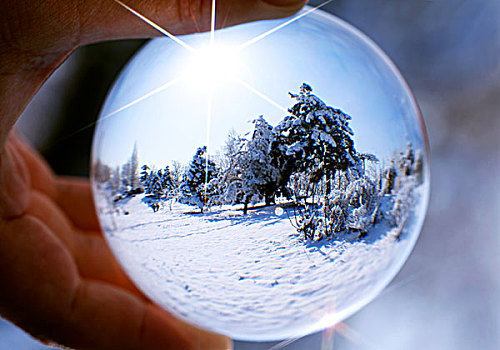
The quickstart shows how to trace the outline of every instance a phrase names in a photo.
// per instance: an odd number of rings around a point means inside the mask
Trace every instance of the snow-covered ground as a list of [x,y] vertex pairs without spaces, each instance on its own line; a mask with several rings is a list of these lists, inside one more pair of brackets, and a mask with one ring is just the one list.
[[374,297],[397,272],[414,240],[407,236],[400,240],[393,238],[396,233],[381,223],[374,227],[362,241],[356,235],[318,242],[304,241],[291,224],[287,214],[275,206],[251,210],[246,216],[239,210],[225,208],[202,214],[183,204],[174,203],[155,213],[141,201],[140,195],[113,209],[101,198],[101,221],[112,249],[134,282],[154,301],[189,321],[237,339],[268,340],[296,337],[323,328],[348,316]]

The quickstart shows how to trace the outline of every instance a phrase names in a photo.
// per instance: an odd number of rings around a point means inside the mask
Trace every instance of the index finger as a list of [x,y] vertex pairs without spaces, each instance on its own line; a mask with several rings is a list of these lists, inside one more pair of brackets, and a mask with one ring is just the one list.
[[[159,35],[157,31],[141,21],[136,19],[119,5],[119,1],[144,15],[172,34],[177,35],[210,30],[211,24],[212,0],[164,0],[160,1],[120,0],[109,0],[105,1],[97,0],[88,0],[83,3],[81,13],[82,18],[81,37],[81,45],[99,41],[128,38],[141,38]],[[216,27],[220,28],[252,21],[284,17],[292,15],[306,4],[307,0],[216,0],[216,12],[218,18],[224,18],[224,21],[216,21]]]

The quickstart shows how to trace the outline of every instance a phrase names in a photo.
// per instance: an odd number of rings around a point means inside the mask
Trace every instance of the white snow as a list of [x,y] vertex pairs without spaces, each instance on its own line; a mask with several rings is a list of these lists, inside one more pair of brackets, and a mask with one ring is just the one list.
[[[142,203],[139,195],[115,209],[103,198],[98,199],[102,226],[112,249],[127,272],[138,286],[155,302],[190,322],[237,339],[254,340],[273,340],[301,336],[340,321],[371,300],[397,272],[406,256],[411,239],[396,240],[389,228],[379,223],[361,242],[354,236],[319,242],[305,242],[296,232],[285,213],[273,206],[250,211],[245,217],[239,207],[227,207],[204,214],[193,212],[194,208],[178,203],[170,203],[156,213]],[[96,191],[97,197],[105,193]]]

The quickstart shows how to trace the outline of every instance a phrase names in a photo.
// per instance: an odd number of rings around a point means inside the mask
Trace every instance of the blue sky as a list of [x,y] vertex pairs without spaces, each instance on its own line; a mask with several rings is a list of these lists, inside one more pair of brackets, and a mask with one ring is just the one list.
[[[310,84],[318,96],[329,105],[341,109],[352,117],[351,126],[355,133],[356,146],[359,151],[373,153],[382,159],[405,146],[408,136],[417,147],[421,143],[415,109],[404,85],[385,58],[373,45],[339,22],[331,21],[329,17],[315,13],[276,32],[239,52],[237,79],[243,80],[255,89],[286,109],[294,104],[287,92],[297,92],[303,82]],[[212,103],[206,90],[195,87],[201,83],[192,76],[100,122],[94,143],[94,156],[113,166],[124,163],[131,153],[134,143],[138,145],[140,162],[160,166],[176,161],[188,163],[198,147],[208,144],[211,154],[220,149],[232,129],[242,135],[252,129],[251,121],[261,114],[274,126],[287,114],[235,80],[228,80],[213,90]],[[128,65],[115,84],[100,115],[105,116],[173,80],[190,70],[191,52],[168,38],[152,40]],[[234,47],[280,24],[282,19],[244,25],[217,32],[216,43]],[[187,43],[197,48],[210,42],[208,33],[182,37]],[[209,117],[209,105],[211,109],[210,122]]]

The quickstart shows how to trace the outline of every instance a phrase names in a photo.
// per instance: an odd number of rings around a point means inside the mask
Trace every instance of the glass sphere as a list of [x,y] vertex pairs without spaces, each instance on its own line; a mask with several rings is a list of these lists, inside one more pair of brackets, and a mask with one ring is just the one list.
[[99,220],[108,243],[127,274],[150,299],[186,321],[239,340],[262,341],[299,337],[329,327],[345,319],[373,299],[399,271],[415,243],[422,226],[428,201],[429,183],[428,151],[423,121],[409,89],[393,64],[373,42],[348,24],[324,12],[316,11],[273,31],[288,19],[263,21],[216,31],[213,40],[208,32],[180,37],[181,43],[167,38],[153,39],[128,63],[109,94],[95,132],[92,161],[92,181]]

